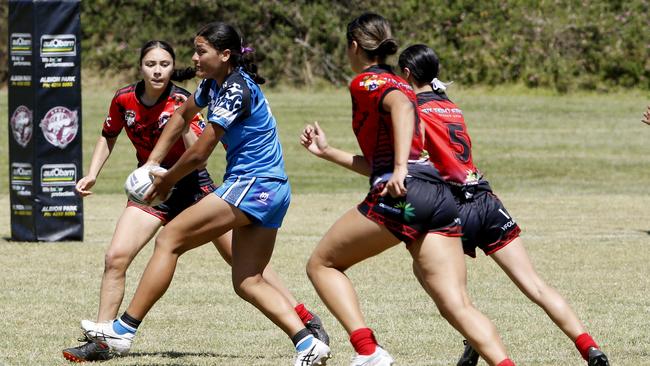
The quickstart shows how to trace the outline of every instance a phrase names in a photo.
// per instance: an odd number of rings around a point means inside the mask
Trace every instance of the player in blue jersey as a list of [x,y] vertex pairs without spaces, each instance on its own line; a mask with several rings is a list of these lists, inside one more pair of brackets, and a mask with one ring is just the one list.
[[201,136],[166,173],[158,175],[146,199],[150,200],[159,195],[165,196],[177,181],[197,167],[203,166],[219,141],[225,146],[227,165],[223,184],[212,194],[208,195],[170,221],[157,237],[155,249],[133,298],[125,313],[112,323],[96,324],[87,331],[88,336],[103,341],[117,352],[129,351],[138,326],[149,310],[164,293],[171,282],[179,255],[189,250],[202,245],[232,230],[232,278],[236,293],[261,311],[291,338],[296,348],[295,366],[323,365],[330,356],[330,349],[325,343],[314,337],[294,310],[287,298],[263,277],[273,251],[276,235],[290,203],[290,186],[285,172],[281,146],[277,134],[276,123],[266,99],[258,85],[265,81],[257,73],[257,67],[249,61],[250,49],[243,47],[241,37],[233,27],[221,22],[213,22],[201,28],[194,39],[195,51],[193,58],[198,76],[205,78],[191,97],[174,113],[149,158],[148,164],[159,164],[183,130],[186,120],[207,106],[208,125]]

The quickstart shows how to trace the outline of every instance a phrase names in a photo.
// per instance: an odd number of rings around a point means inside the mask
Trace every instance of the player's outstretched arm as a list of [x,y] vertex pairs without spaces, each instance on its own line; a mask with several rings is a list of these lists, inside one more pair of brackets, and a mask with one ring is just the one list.
[[644,119],[643,117],[642,122],[646,123],[646,124],[650,125],[650,104],[647,108],[646,112],[644,114]]
[[118,137],[108,138],[104,136],[100,136],[94,148],[89,170],[85,176],[77,182],[76,187],[77,192],[83,197],[93,194],[90,190],[95,184],[98,176],[103,166],[109,157]]
[[318,123],[314,121],[314,125],[307,125],[303,130],[300,137],[300,142],[303,147],[316,156],[332,162],[365,176],[370,176],[371,172],[371,167],[362,155],[356,155],[340,150],[329,145],[325,133]]
[[150,155],[146,164],[150,164],[159,165],[164,159],[176,141],[187,131],[189,124],[196,114],[200,112],[201,108],[196,105],[194,101],[194,94],[192,94],[173,114],[165,126],[162,133]]

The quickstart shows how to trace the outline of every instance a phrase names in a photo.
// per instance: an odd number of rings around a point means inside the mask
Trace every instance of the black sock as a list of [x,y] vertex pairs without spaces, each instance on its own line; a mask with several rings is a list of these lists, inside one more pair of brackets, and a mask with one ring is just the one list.
[[136,330],[141,323],[143,321],[134,318],[131,316],[126,312],[125,311],[121,317],[120,316],[120,321]]
[[313,334],[306,328],[304,328],[301,330],[293,336],[291,338],[292,341],[295,347],[298,343],[299,342],[306,337]]

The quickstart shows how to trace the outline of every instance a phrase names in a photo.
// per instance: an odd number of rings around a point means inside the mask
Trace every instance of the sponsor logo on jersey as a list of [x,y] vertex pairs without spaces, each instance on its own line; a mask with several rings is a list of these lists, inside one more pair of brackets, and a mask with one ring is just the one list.
[[174,93],[173,98],[175,102],[174,105],[174,109],[176,109],[182,105],[187,99],[187,97],[182,94],[175,94]]
[[62,106],[56,106],[49,110],[45,115],[40,124],[41,129],[47,141],[51,144],[62,149],[66,147],[69,143],[73,141],[77,134],[79,128],[78,119],[78,113]]
[[46,34],[41,37],[40,48],[40,53],[41,57],[60,56],[76,56],[76,36],[73,34],[66,34],[50,35]]
[[429,114],[432,113],[443,115],[462,115],[463,113],[461,109],[457,108],[447,108],[433,107],[431,108],[423,108],[422,107],[421,112]]
[[382,78],[380,78],[376,75],[370,75],[365,77],[360,81],[359,85],[368,91],[373,91],[386,84],[386,80]]
[[32,39],[31,34],[27,33],[12,33],[10,36],[10,55],[31,55],[32,51]]
[[201,114],[200,113],[196,115],[198,116],[196,123],[201,130],[201,131],[205,130],[206,124],[205,120]]
[[136,115],[135,111],[131,110],[127,110],[125,113],[124,117],[128,127],[130,127],[135,123]]
[[41,168],[41,186],[74,186],[76,181],[77,171],[75,164],[44,164]]
[[158,128],[163,128],[170,118],[172,116],[167,112],[162,112],[158,120]]
[[12,115],[10,119],[10,123],[12,134],[15,140],[20,146],[24,147],[28,144],[31,139],[33,132],[33,113],[30,109],[23,105],[19,105],[15,110]]

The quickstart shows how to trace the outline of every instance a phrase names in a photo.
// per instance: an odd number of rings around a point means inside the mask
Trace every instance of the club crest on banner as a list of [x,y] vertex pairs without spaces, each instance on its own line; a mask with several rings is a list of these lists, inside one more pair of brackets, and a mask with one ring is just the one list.
[[40,124],[41,129],[47,141],[51,144],[62,149],[66,147],[69,143],[73,141],[77,134],[79,128],[77,111],[72,111],[65,107],[61,106],[57,106],[49,110],[45,115]]
[[26,147],[31,139],[33,132],[33,112],[24,105],[19,105],[15,110],[12,115],[10,119],[10,124],[13,136],[16,142],[22,147]]

